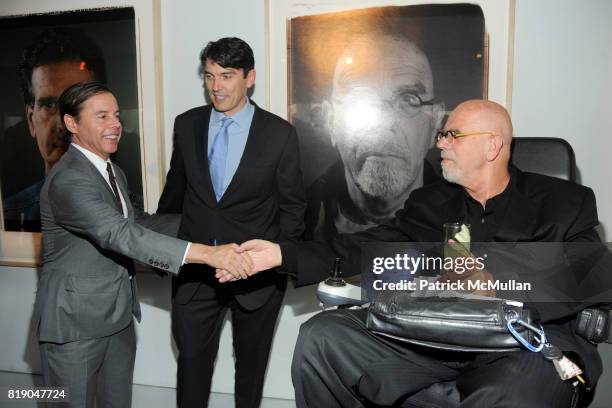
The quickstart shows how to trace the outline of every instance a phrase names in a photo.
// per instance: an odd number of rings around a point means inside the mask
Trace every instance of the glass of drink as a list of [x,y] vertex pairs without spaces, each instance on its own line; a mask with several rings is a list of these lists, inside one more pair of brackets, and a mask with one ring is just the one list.
[[[470,224],[454,223],[447,223],[443,224],[444,248],[444,257],[465,257],[470,256],[470,243],[471,239],[470,234]],[[452,240],[454,242],[448,242]]]

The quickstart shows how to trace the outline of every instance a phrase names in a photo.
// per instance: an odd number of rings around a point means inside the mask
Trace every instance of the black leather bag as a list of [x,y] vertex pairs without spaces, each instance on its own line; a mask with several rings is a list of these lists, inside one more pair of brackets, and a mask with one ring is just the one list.
[[[408,291],[387,291],[380,292],[368,309],[367,320],[367,328],[374,333],[417,345],[443,350],[471,352],[504,352],[520,350],[521,346],[508,330],[506,325],[509,319],[518,318],[531,325],[529,311],[523,308],[522,303],[500,299],[471,296],[467,297],[449,296],[415,297]],[[515,324],[515,329],[528,342],[533,341],[533,332]]]

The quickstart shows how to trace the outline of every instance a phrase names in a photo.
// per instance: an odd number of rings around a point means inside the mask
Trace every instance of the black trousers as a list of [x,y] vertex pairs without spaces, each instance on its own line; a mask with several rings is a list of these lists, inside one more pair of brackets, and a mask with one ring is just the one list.
[[231,313],[233,345],[235,358],[235,400],[236,408],[257,408],[261,400],[264,380],[277,317],[283,300],[284,290],[276,290],[271,298],[260,308],[250,311],[240,306],[229,291],[218,289],[202,284],[190,301],[185,304],[173,302],[172,319],[172,331],[178,349],[177,400],[178,408],[202,408],[207,406],[210,392],[215,360],[217,355],[222,324],[228,309]]
[[569,407],[573,393],[573,385],[561,381],[551,363],[540,355],[526,350],[507,353],[464,353],[444,352],[413,346],[372,334],[366,329],[365,322],[366,310],[335,310],[318,314],[302,325],[293,357],[292,376],[298,408],[344,407],[401,406],[405,399],[436,383],[455,380],[461,396],[461,407],[485,407],[558,408]]

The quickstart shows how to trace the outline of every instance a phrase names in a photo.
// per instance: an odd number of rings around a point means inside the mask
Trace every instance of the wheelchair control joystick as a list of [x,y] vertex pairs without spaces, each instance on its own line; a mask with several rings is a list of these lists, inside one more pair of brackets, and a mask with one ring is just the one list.
[[330,272],[330,277],[319,283],[316,294],[323,306],[332,306],[345,307],[361,305],[367,302],[362,299],[361,288],[359,284],[355,284],[345,281],[342,276],[341,263],[341,258],[335,258],[332,269]]
[[331,272],[331,276],[325,280],[325,284],[337,287],[342,286],[346,286],[346,283],[342,277],[341,264],[341,259],[337,257],[334,260],[333,268]]

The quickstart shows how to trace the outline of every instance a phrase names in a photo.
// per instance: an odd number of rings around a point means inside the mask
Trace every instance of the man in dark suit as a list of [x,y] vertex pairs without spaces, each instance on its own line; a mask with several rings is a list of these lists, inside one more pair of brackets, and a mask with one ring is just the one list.
[[[358,234],[341,236],[330,247],[314,242],[297,245],[290,243],[273,244],[258,240],[245,243],[240,247],[252,255],[256,270],[281,265],[289,272],[297,273],[298,285],[318,282],[334,252],[349,261],[358,259],[360,241],[394,241],[441,242],[443,223],[458,221],[472,226],[472,242],[488,242],[533,243],[556,243],[573,251],[582,243],[592,243],[603,250],[600,258],[572,265],[576,268],[554,276],[556,289],[573,280],[574,285],[568,285],[571,302],[543,301],[539,291],[550,289],[550,285],[542,285],[526,296],[533,302],[527,304],[542,323],[550,342],[558,347],[584,370],[587,388],[593,388],[601,373],[601,362],[595,346],[574,333],[577,313],[585,307],[609,301],[609,291],[598,297],[593,297],[575,282],[589,282],[591,293],[598,293],[598,287],[609,288],[610,254],[601,246],[595,228],[598,224],[594,193],[588,188],[550,177],[522,172],[509,166],[512,125],[507,110],[492,102],[476,100],[462,103],[450,115],[445,130],[438,133],[437,145],[441,150],[443,175],[446,180],[414,191],[392,221]],[[454,380],[462,396],[461,406],[548,407],[569,406],[575,391],[576,377],[562,382],[550,361],[525,349],[510,353],[458,353],[434,351],[377,336],[367,330],[365,324],[365,311],[338,310],[317,315],[302,326],[294,354],[292,373],[298,407],[343,407],[373,404],[387,406],[398,404],[405,398],[435,383]],[[537,278],[541,271],[545,255],[535,252],[534,264],[526,268],[526,279]],[[469,281],[478,271],[473,269],[463,274],[445,270],[441,281]],[[498,277],[492,269],[479,277],[483,282]],[[235,279],[218,270],[217,275],[221,281]],[[513,268],[524,260],[515,258],[509,272],[522,272]],[[348,271],[358,272],[359,265],[349,265]]]
[[[182,212],[179,237],[196,242],[217,244],[261,238],[273,241],[293,241],[300,238],[304,230],[305,201],[300,168],[297,136],[294,128],[284,120],[261,109],[246,96],[255,81],[254,56],[248,44],[237,38],[223,38],[207,45],[200,54],[206,85],[212,105],[194,108],[178,116],[174,126],[174,148],[166,184],[159,203],[158,212]],[[233,341],[236,360],[235,389],[236,408],[251,408],[259,405],[274,328],[286,286],[286,276],[271,271],[251,279],[224,285],[219,284],[212,273],[202,273],[203,268],[187,266],[174,282],[172,321],[173,333],[178,349],[177,399],[179,407],[202,407],[207,405],[222,324],[229,308],[232,316]]]
[[41,207],[43,242],[43,268],[37,292],[33,318],[38,328],[43,373],[45,385],[66,388],[70,407],[131,406],[132,378],[136,346],[136,340],[132,315],[141,320],[132,259],[176,274],[183,263],[205,263],[215,266],[227,265],[235,273],[244,275],[252,265],[247,258],[235,253],[236,244],[215,247],[191,243],[148,230],[143,225],[169,235],[177,235],[179,215],[152,216],[135,221],[134,210],[128,198],[128,186],[123,171],[108,159],[117,150],[122,131],[116,99],[106,86],[98,82],[79,82],[67,88],[58,100],[59,111],[72,141],[67,151],[49,172],[41,192]]

